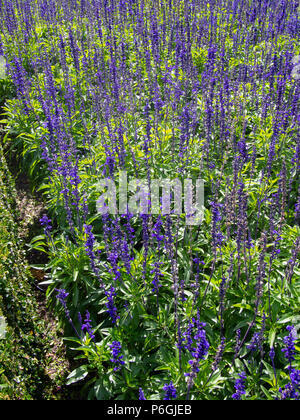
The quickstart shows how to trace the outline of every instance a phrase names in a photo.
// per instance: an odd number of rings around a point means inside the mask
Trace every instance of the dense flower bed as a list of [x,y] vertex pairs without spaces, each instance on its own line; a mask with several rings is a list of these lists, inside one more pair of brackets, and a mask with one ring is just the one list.
[[[69,384],[82,381],[82,393],[87,399],[299,399],[299,355],[297,346],[299,322],[300,187],[299,182],[300,139],[299,132],[299,28],[298,1],[292,0],[155,0],[59,0],[1,0],[1,54],[5,57],[7,78],[16,88],[16,98],[6,101],[4,118],[11,148],[23,158],[23,165],[37,188],[43,192],[48,211],[41,220],[42,232],[29,246],[49,254],[47,293],[49,305],[56,310],[65,326],[66,337],[80,365],[68,378]],[[189,225],[184,213],[166,212],[133,214],[124,208],[116,214],[100,214],[97,203],[103,191],[99,180],[108,179],[120,186],[122,173],[150,184],[152,179],[204,180],[204,216],[201,225]]]

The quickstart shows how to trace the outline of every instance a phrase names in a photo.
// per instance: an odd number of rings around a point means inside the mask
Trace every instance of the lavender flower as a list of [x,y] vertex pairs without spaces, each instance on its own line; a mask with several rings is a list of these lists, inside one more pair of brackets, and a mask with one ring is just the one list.
[[273,346],[270,350],[269,355],[272,362],[274,362],[275,355],[275,351]]
[[165,392],[164,398],[162,399],[167,400],[176,399],[177,396],[175,387],[173,385],[172,381],[168,384],[167,382],[164,386],[163,389]]
[[122,347],[121,343],[118,341],[113,341],[113,342],[110,346],[112,356],[111,361],[113,363],[116,365],[113,370],[116,372],[116,371],[120,370],[123,365],[125,365],[125,362],[122,360],[124,356],[122,355],[120,355]]
[[77,336],[80,340],[80,335],[77,330],[71,318],[69,308],[68,310],[66,301],[69,294],[65,289],[55,289],[57,292],[57,298],[63,307],[65,312],[66,317],[71,325]]
[[280,399],[283,400],[299,400],[300,398],[300,370],[292,369],[290,371],[290,383],[286,384],[284,388],[279,387]]
[[92,341],[93,340],[94,342],[95,337],[91,324],[91,322],[90,315],[88,311],[86,311],[86,316],[84,321],[81,327],[81,330],[84,331],[86,330]]
[[146,400],[144,393],[142,388],[140,386],[139,391],[139,400]]
[[86,253],[90,260],[90,263],[91,267],[96,275],[100,274],[99,273],[99,271],[96,265],[96,256],[94,250],[95,238],[92,232],[92,226],[90,225],[84,225],[84,229],[86,234],[86,238],[85,247]]
[[67,298],[69,295],[69,293],[64,289],[56,289],[57,293],[58,291],[57,298],[61,304],[64,308],[65,309],[67,308],[66,303]]
[[44,215],[40,220],[40,223],[44,230],[45,235],[49,238],[51,238],[51,229],[52,231],[51,219],[46,216],[48,215]]
[[[200,369],[199,370],[200,361],[204,359],[208,352],[210,345],[206,337],[205,326],[207,324],[200,322],[200,316],[198,311],[197,320],[193,319],[191,323],[189,324],[188,329],[186,336],[187,340],[186,344],[186,348],[190,350],[193,359],[189,360],[190,372],[184,374],[188,379],[188,384],[187,399],[189,399],[189,394],[192,386],[195,380]],[[194,336],[192,338],[192,332],[194,328],[195,330]]]
[[275,360],[275,350],[273,346],[270,350],[269,355],[269,356],[271,360],[273,370],[276,383],[276,387],[277,385],[277,376],[276,372],[275,363],[274,358]]
[[113,324],[115,324],[120,317],[117,312],[117,309],[114,302],[114,298],[116,295],[115,289],[112,285],[109,291],[105,291],[105,294],[107,298],[108,302],[106,303],[107,311],[110,316],[112,320]]
[[295,347],[295,342],[297,337],[295,328],[292,324],[292,326],[287,326],[286,330],[290,333],[286,336],[285,336],[283,340],[286,347],[283,348],[282,351],[283,352],[285,357],[289,363],[289,364],[291,368],[291,364],[295,359],[294,355],[295,357],[296,352]]
[[192,355],[195,359],[199,361],[204,359],[208,352],[210,345],[206,337],[206,333],[204,327],[207,325],[204,323],[197,322],[197,331],[194,337],[194,339],[196,342],[196,346],[193,348]]
[[51,223],[51,219],[46,216],[48,215],[44,215],[40,220],[41,225],[46,229],[50,231],[52,228]]
[[232,396],[233,399],[236,400],[241,400],[242,395],[245,395],[246,391],[245,392],[246,374],[245,372],[241,372],[239,375],[239,377],[235,382],[235,386],[236,391]]
[[255,352],[260,346],[260,334],[259,332],[255,332],[253,336],[250,343],[246,346],[251,352]]
[[225,348],[225,337],[223,337],[222,336],[220,345],[218,347],[213,364],[212,365],[212,371],[215,371],[218,367],[222,359]]

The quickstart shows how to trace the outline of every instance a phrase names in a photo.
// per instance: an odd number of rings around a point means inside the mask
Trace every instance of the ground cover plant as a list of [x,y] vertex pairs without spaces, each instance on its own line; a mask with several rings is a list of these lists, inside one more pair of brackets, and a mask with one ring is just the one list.
[[[78,367],[69,374],[68,384],[81,383],[82,397],[88,399],[176,399],[180,400],[249,399],[299,399],[300,383],[298,330],[300,325],[299,305],[300,193],[299,78],[299,2],[294,0],[56,0],[0,0],[1,32],[0,53],[3,59],[4,86],[14,86],[14,97],[6,98],[1,122],[6,126],[5,146],[20,157],[35,189],[43,194],[47,212],[41,219],[41,234],[28,244],[28,248],[46,253],[49,261],[45,267],[48,305],[60,318],[67,342]],[[128,178],[143,180],[149,187],[153,179],[204,180],[204,216],[201,224],[188,224],[185,212],[165,211],[161,205],[156,215],[146,211],[135,214],[126,207],[114,214],[100,212],[98,204],[104,190],[101,180],[111,180],[118,188],[124,172]]]
[[45,317],[42,318],[37,295],[31,288],[32,278],[21,244],[19,213],[16,203],[17,194],[13,180],[10,174],[3,154],[3,150],[0,145],[0,295],[0,399],[11,400],[19,400],[56,398],[56,389],[64,384],[62,379],[67,376],[63,369],[66,365],[62,356],[50,359],[54,340],[58,344],[55,330],[50,328],[46,323]]

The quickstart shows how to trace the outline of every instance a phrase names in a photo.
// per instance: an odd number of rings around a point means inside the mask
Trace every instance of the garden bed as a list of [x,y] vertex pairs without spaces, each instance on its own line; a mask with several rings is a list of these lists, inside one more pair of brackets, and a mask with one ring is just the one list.
[[[78,384],[82,398],[103,400],[166,399],[192,400],[213,399],[300,399],[299,329],[300,173],[299,98],[299,5],[297,0],[223,0],[130,0],[126,1],[62,0],[0,1],[1,31],[0,52],[6,73],[0,87],[5,91],[2,122],[5,126],[5,146],[20,163],[21,170],[33,190],[40,194],[41,204],[24,191],[17,198],[5,168],[3,190],[2,263],[4,275],[1,292],[5,318],[13,336],[32,353],[28,368],[17,362],[4,372],[8,383],[20,376],[19,365],[29,382],[21,388],[24,397],[44,397],[48,382],[43,357],[47,354],[39,331],[43,328],[45,315],[29,285],[31,273],[36,278],[35,287],[46,291],[47,307],[58,317],[72,360],[72,369],[65,381],[70,386]],[[30,275],[22,256],[20,238],[24,239],[32,267]],[[34,230],[26,230],[33,214],[36,221]],[[15,215],[18,205],[23,218],[22,224]]]
[[20,226],[25,227],[21,222],[19,210],[17,204],[18,198],[14,183],[3,155],[3,150],[0,145],[0,316],[2,316],[2,324],[0,344],[0,399],[36,399],[61,398],[60,390],[68,371],[69,367],[57,322],[45,307],[45,296],[38,292],[34,286],[35,280],[31,274],[26,258]]

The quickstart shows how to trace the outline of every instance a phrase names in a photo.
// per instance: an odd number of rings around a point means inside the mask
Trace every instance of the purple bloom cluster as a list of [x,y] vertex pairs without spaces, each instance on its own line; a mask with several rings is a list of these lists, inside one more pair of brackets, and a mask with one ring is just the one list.
[[163,389],[165,392],[164,398],[162,399],[167,400],[176,399],[177,395],[176,390],[172,382],[172,381],[168,384],[167,382],[164,386]]
[[47,215],[44,215],[40,220],[41,226],[42,226],[48,231],[50,231],[52,228],[51,223],[51,219],[48,218]]
[[252,338],[250,342],[246,347],[252,352],[255,352],[256,350],[260,350],[262,349],[262,345],[264,340],[263,331],[259,331],[254,333]]
[[69,293],[64,289],[55,289],[57,293],[56,297],[62,306],[64,310],[65,314],[66,317],[73,329],[78,338],[80,339],[80,335],[77,330],[75,326],[71,317],[70,312],[67,306],[67,299],[69,295]]
[[183,336],[184,337],[182,341],[186,349],[189,350],[194,359],[198,361],[203,360],[206,355],[207,355],[210,345],[206,337],[206,333],[205,328],[206,324],[199,321],[199,315],[197,319],[193,318],[189,323],[187,328]]
[[144,393],[142,388],[140,386],[139,391],[139,400],[146,400]]
[[283,400],[299,400],[300,398],[300,370],[292,369],[290,371],[290,382],[284,386],[284,388],[279,387],[280,399]]
[[225,347],[226,343],[225,341],[225,337],[223,337],[222,336],[220,345],[218,347],[213,364],[212,365],[212,371],[215,371],[218,367],[222,359],[224,351],[225,351]]
[[234,386],[236,391],[232,396],[233,399],[236,400],[241,400],[241,397],[246,394],[245,387],[247,377],[245,372],[241,372],[239,375],[239,377],[235,382],[235,386]]
[[118,314],[117,307],[115,306],[114,299],[115,295],[116,297],[116,292],[114,287],[112,285],[111,288],[110,287],[109,291],[105,291],[105,294],[107,298],[107,304],[106,302],[107,311],[110,316],[112,320],[113,324],[115,324],[120,317]]
[[95,338],[94,331],[93,331],[89,312],[87,311],[86,310],[86,315],[83,323],[82,324],[81,329],[82,331],[86,331],[91,339],[92,340],[96,339]]
[[292,367],[292,363],[295,359],[296,352],[295,343],[297,339],[297,335],[295,327],[292,325],[286,328],[289,333],[283,340],[285,345],[282,351],[285,357],[289,363],[288,370],[289,372],[290,382],[286,384],[283,388],[281,387],[279,388],[280,398],[282,400],[300,400],[300,370],[296,369]]
[[56,290],[57,292],[57,298],[61,304],[66,310],[67,307],[66,302],[67,298],[69,295],[69,293],[65,291],[67,290],[62,289],[58,289]]
[[200,369],[200,361],[203,360],[208,353],[210,345],[206,337],[205,324],[200,321],[199,311],[197,319],[192,319],[189,323],[186,332],[183,334],[184,338],[182,341],[186,349],[189,350],[193,358],[189,360],[190,370],[189,372],[184,374],[188,379],[188,398],[192,386],[195,380]]
[[125,365],[125,364],[124,360],[122,360],[124,356],[120,354],[122,349],[122,346],[120,342],[118,341],[114,341],[110,346],[112,358],[110,359],[112,363],[116,364],[115,365],[113,370],[116,372],[116,371],[120,370],[123,365]]
[[284,341],[285,346],[282,350],[282,351],[290,366],[291,366],[291,364],[295,359],[296,350],[295,347],[295,343],[297,336],[296,331],[294,326],[290,326],[286,326],[288,327],[286,328],[289,333],[288,335],[284,337],[283,341]]
[[47,215],[45,215],[40,219],[40,223],[43,228],[44,228],[44,232],[47,237],[50,238],[51,236],[52,225],[50,224],[52,223],[50,218],[47,217]]

